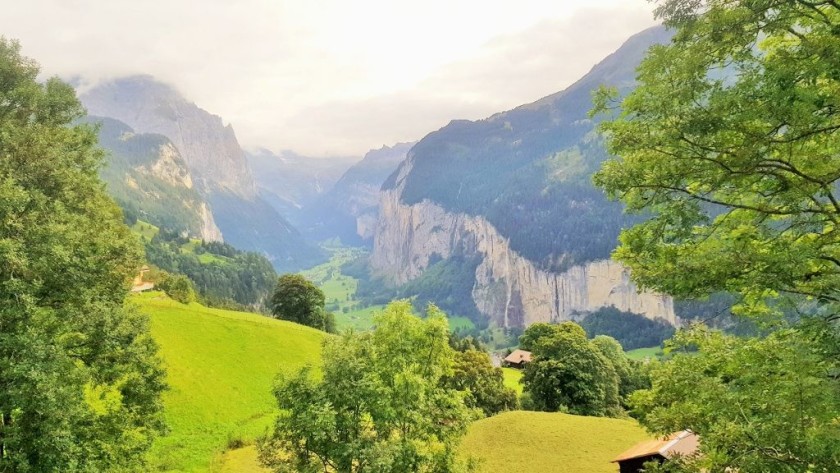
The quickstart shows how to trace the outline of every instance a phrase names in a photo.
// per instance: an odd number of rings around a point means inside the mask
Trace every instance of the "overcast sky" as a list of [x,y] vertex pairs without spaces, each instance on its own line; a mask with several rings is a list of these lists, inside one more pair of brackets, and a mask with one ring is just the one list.
[[66,77],[79,75],[89,82],[143,72],[175,86],[190,100],[233,124],[242,146],[287,149],[314,156],[360,154],[382,145],[418,139],[454,119],[477,119],[535,100],[568,86],[632,35],[654,24],[648,0],[294,0],[0,0],[0,35],[20,39],[25,54],[37,60],[45,73]]

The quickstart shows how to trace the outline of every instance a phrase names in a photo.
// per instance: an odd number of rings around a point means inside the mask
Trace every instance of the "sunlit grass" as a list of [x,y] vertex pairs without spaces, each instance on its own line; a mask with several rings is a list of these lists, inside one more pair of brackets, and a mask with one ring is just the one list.
[[236,440],[250,442],[268,428],[275,414],[275,403],[270,391],[277,372],[295,370],[307,364],[318,365],[323,333],[307,327],[254,314],[208,308],[195,303],[185,306],[155,292],[133,296],[130,300],[139,306],[141,311],[150,315],[152,335],[159,345],[166,367],[170,389],[164,396],[166,418],[171,430],[169,435],[156,441],[149,457],[155,470],[194,472],[209,470],[212,459],[224,450],[229,442]]
[[638,442],[650,438],[635,421],[605,418],[576,416],[558,413],[516,411],[505,413],[473,423],[460,448],[461,456],[471,456],[480,460],[479,473],[509,472],[596,473],[614,473],[618,471],[617,465],[610,462],[618,455]]

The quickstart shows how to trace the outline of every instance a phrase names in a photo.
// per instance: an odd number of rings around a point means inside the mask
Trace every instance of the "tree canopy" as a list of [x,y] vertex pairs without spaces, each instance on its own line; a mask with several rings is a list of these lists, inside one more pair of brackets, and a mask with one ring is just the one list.
[[[648,428],[660,434],[690,428],[701,436],[701,456],[668,466],[669,471],[838,471],[838,443],[840,331],[840,198],[837,194],[840,165],[840,6],[833,0],[660,0],[656,15],[677,32],[671,44],[653,47],[638,70],[638,87],[621,101],[621,110],[601,126],[615,159],[606,163],[594,179],[610,196],[624,201],[628,210],[650,218],[623,232],[614,256],[632,269],[632,277],[642,285],[685,298],[702,298],[720,291],[739,297],[733,311],[761,323],[765,337],[735,339],[701,328],[677,336],[673,347],[698,353],[678,356],[653,371],[653,389],[635,394],[636,413]],[[608,111],[612,94],[601,91],[595,112]],[[797,312],[798,322],[781,318],[782,308]]]
[[433,306],[429,307],[425,320],[413,315],[410,301],[391,302],[375,319],[376,330],[361,334],[351,333],[325,340],[320,377],[316,378],[308,368],[292,375],[280,375],[274,391],[281,411],[277,419],[273,434],[260,445],[260,456],[264,463],[279,472],[449,472],[461,470],[454,453],[457,440],[465,433],[468,420],[476,414],[465,406],[462,393],[445,386],[444,377],[451,375],[454,353],[448,342],[449,332],[445,315]]
[[160,395],[164,387],[163,372],[144,318],[123,306],[130,282],[140,265],[140,247],[123,222],[120,210],[105,193],[97,174],[104,153],[96,145],[96,129],[73,123],[85,114],[71,87],[54,78],[39,84],[37,63],[20,55],[19,43],[0,38],[0,472],[85,472],[142,470],[143,457],[154,436],[163,430]]
[[531,348],[533,359],[526,365],[522,381],[533,408],[545,411],[565,411],[573,414],[601,416],[619,415],[619,378],[610,360],[602,354],[598,347],[587,339],[585,331],[573,321],[555,325],[535,324],[525,330],[520,339],[526,341],[525,345]]
[[270,308],[273,315],[278,318],[291,321],[330,332],[335,332],[334,315],[325,310],[325,295],[320,289],[302,275],[296,274],[285,274],[279,277],[270,302]]
[[[833,1],[721,0],[663,0],[656,13],[677,31],[672,44],[653,47],[638,70],[639,86],[622,101],[619,116],[601,126],[608,137],[608,149],[619,158],[607,162],[594,179],[612,198],[620,197],[629,211],[650,213],[650,219],[622,233],[615,257],[632,267],[634,279],[643,284],[680,297],[703,297],[720,290],[742,295],[737,311],[755,313],[768,312],[767,298],[781,294],[802,295],[833,303],[840,302],[840,203],[837,182],[840,177],[840,38],[835,31],[840,20],[840,5]],[[609,94],[601,94],[596,112],[609,109]]]

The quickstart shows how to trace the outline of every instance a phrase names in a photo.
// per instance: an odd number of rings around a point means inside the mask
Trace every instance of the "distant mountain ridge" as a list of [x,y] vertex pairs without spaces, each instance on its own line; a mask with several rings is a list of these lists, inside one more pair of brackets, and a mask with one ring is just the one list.
[[369,151],[362,160],[352,165],[328,191],[320,195],[316,201],[304,209],[300,224],[302,232],[317,239],[339,237],[345,244],[356,245],[371,245],[378,215],[379,201],[379,192],[384,181],[405,159],[408,152],[415,143],[398,143],[392,146],[385,146]]
[[606,305],[675,323],[673,304],[670,297],[638,291],[624,268],[608,259],[621,229],[634,221],[623,213],[621,205],[607,200],[601,191],[593,187],[589,178],[608,155],[589,115],[592,92],[603,83],[627,91],[635,85],[635,68],[651,45],[669,41],[670,33],[660,27],[638,33],[569,88],[530,104],[474,122],[457,120],[417,142],[399,168],[384,182],[371,262],[373,273],[398,286],[419,277],[431,267],[453,259],[477,260],[471,293],[452,296],[472,298],[479,313],[501,327],[523,327],[535,322],[567,320]]
[[209,205],[213,219],[227,242],[243,250],[260,252],[267,256],[279,271],[291,271],[314,265],[325,257],[320,249],[305,241],[298,231],[271,206],[260,198],[244,153],[237,140],[232,126],[224,125],[221,118],[206,111],[184,98],[175,89],[148,76],[133,76],[102,83],[80,95],[80,99],[91,115],[113,118],[125,123],[138,133],[162,135],[170,140],[187,166],[195,189]]

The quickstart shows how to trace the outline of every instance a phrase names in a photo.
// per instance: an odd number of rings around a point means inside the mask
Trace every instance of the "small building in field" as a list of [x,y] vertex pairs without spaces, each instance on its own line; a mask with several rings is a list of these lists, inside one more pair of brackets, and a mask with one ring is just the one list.
[[505,365],[510,367],[522,369],[526,363],[531,362],[532,356],[531,352],[525,350],[517,349],[510,354],[504,358]]
[[143,292],[154,288],[154,283],[145,281],[144,278],[146,273],[150,272],[150,268],[146,265],[143,265],[140,269],[137,276],[134,278],[131,290],[131,292]]
[[694,455],[698,452],[699,444],[699,437],[693,432],[685,430],[660,439],[642,442],[634,446],[617,457],[613,462],[619,464],[619,473],[638,473],[642,471],[644,463],[654,461],[662,463],[676,456],[689,456]]

